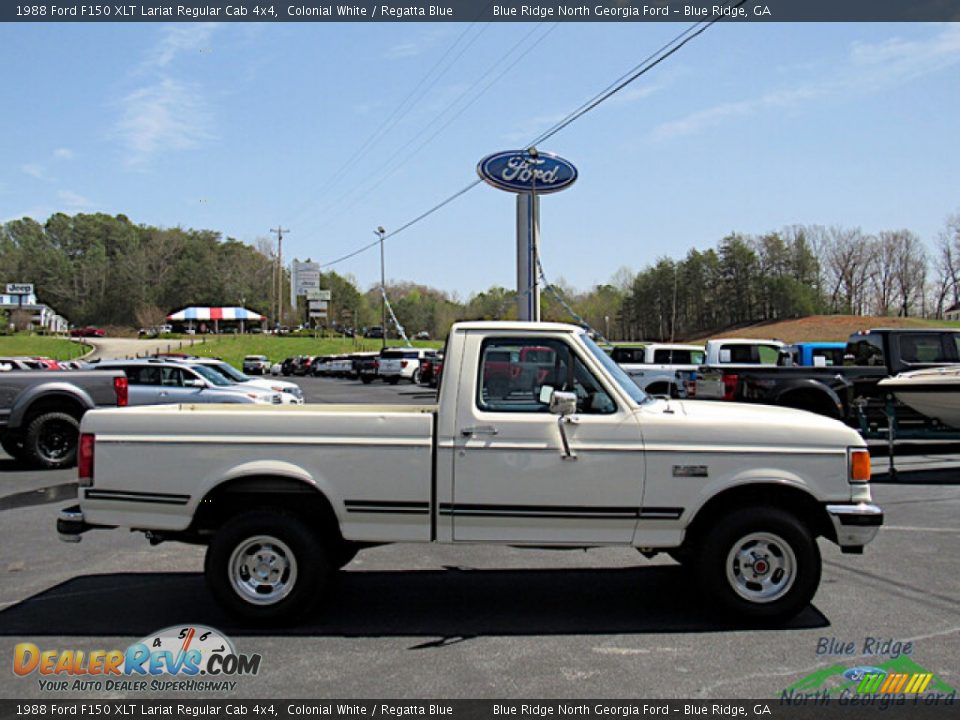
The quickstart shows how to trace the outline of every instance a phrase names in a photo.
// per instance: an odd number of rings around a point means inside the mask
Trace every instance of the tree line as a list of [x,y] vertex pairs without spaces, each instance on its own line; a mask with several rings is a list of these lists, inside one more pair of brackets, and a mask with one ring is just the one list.
[[[663,257],[637,272],[621,267],[608,282],[579,293],[560,278],[545,287],[542,297],[543,319],[570,322],[572,314],[611,339],[682,339],[750,323],[821,313],[942,317],[945,310],[960,301],[960,214],[948,218],[931,251],[914,232],[904,229],[868,234],[857,228],[798,225],[757,236],[732,233],[707,250],[691,249],[682,260]],[[137,225],[123,215],[87,214],[54,214],[43,225],[28,217],[0,225],[0,273],[6,282],[34,282],[40,299],[77,324],[142,326],[160,323],[167,312],[186,305],[243,305],[270,316],[278,291],[289,295],[289,276],[277,288],[275,271],[277,259],[271,241],[259,238],[252,246],[212,231]],[[516,291],[495,286],[464,299],[438,289],[409,282],[392,282],[386,288],[391,307],[409,335],[425,330],[433,337],[444,337],[451,323],[464,319],[515,319]],[[332,290],[328,324],[356,328],[380,324],[380,287],[362,291],[353,277],[330,271],[321,274],[321,287]],[[288,308],[281,324],[296,325],[306,320],[305,301]]]

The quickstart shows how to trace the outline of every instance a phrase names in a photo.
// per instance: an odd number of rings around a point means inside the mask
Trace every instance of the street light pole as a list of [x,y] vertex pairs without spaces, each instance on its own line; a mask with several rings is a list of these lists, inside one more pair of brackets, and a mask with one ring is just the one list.
[[381,225],[373,232],[379,237],[380,243],[381,286],[381,311],[382,347],[386,349],[386,335],[387,331],[386,324],[386,307],[385,284],[384,240],[385,230]]

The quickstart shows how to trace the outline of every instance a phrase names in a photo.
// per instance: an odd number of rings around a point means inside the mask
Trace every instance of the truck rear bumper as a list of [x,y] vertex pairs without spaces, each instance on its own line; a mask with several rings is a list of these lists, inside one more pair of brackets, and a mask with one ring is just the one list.
[[79,505],[75,505],[61,510],[57,520],[57,530],[60,540],[65,542],[76,543],[81,541],[81,535],[96,526],[88,524],[85,520],[83,513]]
[[863,546],[873,540],[884,520],[884,514],[881,508],[871,503],[860,503],[858,504],[835,504],[827,505],[826,510],[833,524],[838,544],[844,552],[857,553],[862,552]]

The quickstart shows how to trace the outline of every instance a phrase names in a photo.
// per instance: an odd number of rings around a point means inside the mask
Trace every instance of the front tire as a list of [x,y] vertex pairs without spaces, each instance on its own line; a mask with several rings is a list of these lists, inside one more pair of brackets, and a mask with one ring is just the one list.
[[412,375],[410,379],[412,384],[418,385],[420,383],[421,373],[420,369],[416,369]]
[[68,467],[76,463],[79,432],[79,421],[70,414],[62,412],[49,412],[38,416],[29,423],[24,440],[24,453],[31,461],[44,468],[53,469]]
[[205,561],[205,577],[214,598],[225,610],[238,617],[255,623],[270,624],[294,621],[319,601],[328,585],[331,565],[327,550],[319,535],[298,518],[279,510],[264,510],[244,513],[233,518],[215,534],[207,550]]
[[724,612],[764,623],[781,623],[794,617],[810,603],[819,585],[821,573],[821,559],[816,539],[807,527],[792,514],[776,508],[751,507],[732,512],[718,521],[702,538],[696,570],[700,583]]

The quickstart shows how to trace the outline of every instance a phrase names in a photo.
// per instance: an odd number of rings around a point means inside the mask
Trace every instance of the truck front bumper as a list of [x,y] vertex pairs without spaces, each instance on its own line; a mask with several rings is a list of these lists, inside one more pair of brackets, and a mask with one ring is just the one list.
[[862,553],[863,546],[873,540],[884,520],[884,513],[879,506],[869,503],[857,504],[833,504],[827,505],[826,509],[834,528],[837,541],[843,552],[850,553]]

